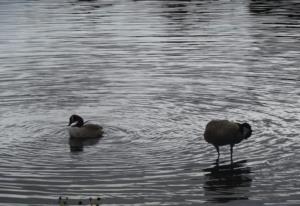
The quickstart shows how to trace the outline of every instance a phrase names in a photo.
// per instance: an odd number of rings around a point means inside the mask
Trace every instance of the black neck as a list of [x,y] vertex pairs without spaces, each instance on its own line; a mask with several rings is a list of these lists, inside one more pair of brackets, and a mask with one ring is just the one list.
[[80,117],[79,116],[76,118],[76,122],[78,122],[72,127],[82,127],[84,124],[84,120]]

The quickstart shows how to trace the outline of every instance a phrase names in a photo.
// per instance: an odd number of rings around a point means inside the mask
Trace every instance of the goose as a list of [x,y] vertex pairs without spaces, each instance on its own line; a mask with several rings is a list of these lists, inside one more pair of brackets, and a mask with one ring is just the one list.
[[85,122],[84,122],[83,118],[78,115],[74,114],[75,115],[71,115],[69,119],[69,132],[70,138],[86,139],[89,138],[98,138],[102,137],[103,133],[103,127],[97,124],[92,124]]
[[250,124],[246,123],[242,123],[242,124],[225,120],[211,120],[206,126],[204,134],[204,138],[207,142],[211,144],[216,148],[218,154],[217,163],[219,160],[220,154],[219,150],[219,146],[230,145],[231,159],[231,164],[232,162],[233,150],[233,146],[236,144],[241,142],[241,141],[250,137],[252,133],[252,130]]

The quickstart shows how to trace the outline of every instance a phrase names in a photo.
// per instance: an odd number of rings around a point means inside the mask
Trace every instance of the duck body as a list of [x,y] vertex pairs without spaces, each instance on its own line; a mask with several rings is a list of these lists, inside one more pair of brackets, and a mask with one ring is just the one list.
[[219,151],[219,146],[230,145],[231,147],[231,161],[232,159],[232,149],[234,145],[239,143],[243,140],[246,139],[251,136],[252,132],[251,126],[247,123],[240,124],[240,123],[233,122],[226,120],[211,120],[206,126],[204,134],[204,139],[209,143],[215,146],[216,149],[218,153],[218,157],[217,162],[220,156]]
[[83,118],[78,115],[73,115],[70,117],[69,124],[69,134],[71,138],[85,139],[92,138],[98,138],[102,137],[103,133],[103,127],[97,124],[84,123]]

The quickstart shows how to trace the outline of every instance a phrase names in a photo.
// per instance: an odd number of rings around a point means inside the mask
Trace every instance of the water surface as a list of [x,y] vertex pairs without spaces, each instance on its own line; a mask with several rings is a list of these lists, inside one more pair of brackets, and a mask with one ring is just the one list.
[[[300,148],[299,144],[300,82],[299,62],[300,56],[300,28],[299,3],[295,1],[229,1],[225,0],[213,1],[117,1],[79,1],[75,0],[31,1],[0,1],[0,99],[0,181],[0,205],[57,205],[58,196],[68,196],[70,200],[88,199],[88,197],[101,197],[102,205],[212,205],[218,203],[233,205],[300,205]],[[218,118],[250,123],[254,131],[251,137],[234,148],[234,163],[231,167],[229,148],[221,148],[221,167],[215,165],[216,151],[202,139],[206,122]],[[102,140],[86,142],[70,142],[67,131],[68,117],[74,113],[82,115],[85,119],[100,123],[106,129]]]

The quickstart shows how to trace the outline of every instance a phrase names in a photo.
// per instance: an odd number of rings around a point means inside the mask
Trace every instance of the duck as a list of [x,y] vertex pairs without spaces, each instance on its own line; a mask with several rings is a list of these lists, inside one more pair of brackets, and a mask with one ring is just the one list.
[[252,134],[252,129],[249,123],[240,123],[234,122],[227,120],[211,120],[206,126],[204,134],[204,139],[209,143],[213,145],[216,149],[218,154],[217,163],[219,162],[220,153],[219,151],[219,147],[221,146],[230,145],[231,163],[233,162],[233,149],[234,145],[239,143],[246,139],[248,139]]
[[85,122],[81,116],[74,114],[70,116],[69,121],[69,125],[68,123],[69,129],[68,127],[70,138],[86,139],[93,138],[98,138],[102,137],[103,133],[103,127],[97,124],[93,124]]

